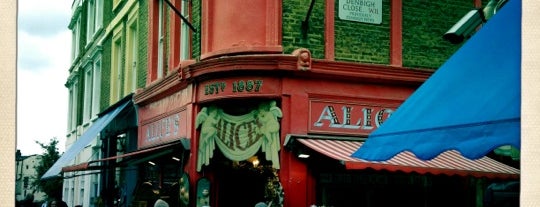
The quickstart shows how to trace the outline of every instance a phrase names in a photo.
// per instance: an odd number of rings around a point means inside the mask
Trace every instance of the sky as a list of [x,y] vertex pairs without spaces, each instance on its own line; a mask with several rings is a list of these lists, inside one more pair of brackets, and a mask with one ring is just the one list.
[[64,85],[68,78],[71,56],[71,32],[68,27],[71,16],[71,5],[74,0],[53,0],[49,1],[37,0],[19,0],[17,12],[17,90],[16,99],[17,103],[16,116],[16,145],[23,155],[41,154],[45,152],[35,141],[48,144],[51,139],[55,137],[59,140],[58,148],[61,153],[65,151],[65,139],[67,132],[68,90]]

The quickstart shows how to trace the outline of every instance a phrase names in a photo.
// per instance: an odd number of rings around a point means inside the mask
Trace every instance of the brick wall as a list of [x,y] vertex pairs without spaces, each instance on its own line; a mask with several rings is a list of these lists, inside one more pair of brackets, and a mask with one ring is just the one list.
[[137,60],[137,88],[145,88],[146,84],[148,65],[148,60],[149,56],[148,51],[148,43],[147,41],[149,37],[149,25],[148,27],[149,19],[149,15],[148,6],[149,8],[148,0],[139,0],[139,4],[138,35],[138,44],[139,50]]
[[200,37],[201,31],[201,1],[199,0],[195,0],[193,1],[192,2],[192,18],[191,22],[193,27],[195,28],[197,32],[193,32],[192,35],[192,55],[193,59],[200,59],[201,51],[201,44],[200,46],[201,39],[201,35]]
[[313,57],[320,59],[324,58],[324,22],[325,18],[324,14],[325,10],[325,1],[315,1],[311,15],[309,17],[307,36],[302,33],[302,23],[306,18],[311,2],[311,0],[283,0],[283,6],[282,10],[283,14],[282,21],[282,27],[283,33],[282,40],[283,52],[286,54],[291,54],[296,49],[302,47],[310,49]]
[[449,29],[464,15],[471,9],[474,5],[472,0],[441,0],[435,1],[419,0],[413,1],[403,1],[403,51],[403,65],[407,67],[424,68],[431,68],[435,69],[439,67],[458,49],[460,45],[454,45],[442,39],[442,35]]
[[[438,1],[420,0],[407,0],[402,3],[403,20],[402,25],[402,44],[403,66],[414,68],[428,68],[435,69],[441,66],[461,45],[454,45],[442,40],[442,35],[467,12],[474,7],[474,0],[442,0]],[[335,61],[342,61],[357,62],[388,65],[390,57],[390,18],[391,0],[382,0],[382,24],[372,24],[339,19],[339,0],[335,0],[335,8],[334,17],[335,25],[334,29],[335,41]],[[316,1],[311,15],[309,19],[309,30],[306,38],[302,35],[301,25],[306,16],[311,0],[283,0],[283,31],[282,42],[284,53],[289,54],[294,50],[301,47],[309,48],[314,58],[324,59],[325,1]],[[488,0],[483,0],[482,5],[486,4]]]
[[389,64],[390,42],[390,0],[382,0],[382,24],[373,24],[351,21],[347,20],[343,20],[338,17],[339,13],[339,0],[336,0],[334,17],[335,21],[335,59],[338,61],[345,61],[360,62],[378,64]]

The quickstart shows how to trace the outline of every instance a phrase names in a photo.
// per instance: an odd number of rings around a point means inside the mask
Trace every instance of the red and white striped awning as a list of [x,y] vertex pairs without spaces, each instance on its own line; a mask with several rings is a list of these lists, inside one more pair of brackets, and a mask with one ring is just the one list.
[[310,138],[297,138],[296,140],[306,146],[320,153],[329,157],[340,161],[344,163],[346,169],[364,169],[371,168],[377,170],[400,171],[408,173],[413,172],[424,174],[428,173],[437,175],[439,174],[481,177],[507,179],[517,179],[520,175],[520,170],[504,164],[485,156],[479,159],[473,160],[464,157],[457,151],[446,151],[433,159],[425,161],[417,158],[414,154],[407,151],[402,152],[390,159],[385,161],[368,161],[351,157],[351,154],[361,147],[363,143],[362,141],[357,141]]

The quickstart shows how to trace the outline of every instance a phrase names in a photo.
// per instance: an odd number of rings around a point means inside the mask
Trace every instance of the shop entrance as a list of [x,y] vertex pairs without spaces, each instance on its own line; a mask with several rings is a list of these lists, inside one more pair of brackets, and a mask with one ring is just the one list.
[[241,207],[253,207],[257,202],[264,201],[265,180],[262,175],[255,172],[251,170],[245,169],[231,169],[226,172],[221,172],[219,189],[218,190],[218,201],[219,207],[226,207],[230,206]]
[[218,207],[227,207],[231,206],[238,207],[253,207],[256,203],[265,201],[265,192],[269,177],[272,175],[268,168],[261,165],[255,166],[251,162],[247,161],[236,162],[230,161],[226,161],[216,170],[217,186],[217,193],[216,194]]

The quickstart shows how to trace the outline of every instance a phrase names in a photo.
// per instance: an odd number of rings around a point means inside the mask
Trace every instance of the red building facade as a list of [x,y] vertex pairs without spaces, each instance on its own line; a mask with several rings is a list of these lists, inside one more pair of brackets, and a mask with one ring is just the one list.
[[[373,163],[341,157],[337,152],[351,150],[343,148],[352,146],[359,147],[371,132],[377,129],[407,97],[431,75],[433,66],[409,60],[411,40],[404,31],[410,31],[403,19],[409,18],[402,10],[414,5],[397,1],[280,1],[268,0],[246,1],[202,1],[190,1],[188,20],[195,25],[195,30],[189,31],[189,58],[182,60],[182,25],[186,23],[170,10],[164,21],[159,21],[160,9],[168,7],[156,1],[149,1],[149,61],[146,87],[137,91],[133,99],[138,108],[138,149],[142,150],[177,142],[184,160],[179,166],[188,181],[182,181],[187,187],[181,189],[180,197],[186,206],[251,206],[260,201],[280,206],[340,206],[363,205],[368,206],[395,205],[415,206],[476,205],[480,186],[486,179],[504,179],[512,177],[511,173],[473,170],[462,174],[461,168],[447,169],[437,164],[427,167]],[[348,54],[342,45],[345,38],[369,38],[364,32],[362,36],[346,35],[343,31],[350,23],[338,16],[346,6],[351,10],[367,7],[371,14],[366,16],[378,26],[373,34],[384,33],[380,41],[366,46],[366,51],[375,46],[374,58],[355,60],[358,45],[351,43]],[[291,18],[298,13],[290,9],[294,3],[303,10],[301,18]],[[457,194],[453,201],[444,203],[447,190]],[[158,52],[161,39],[166,39],[164,53]],[[483,2],[470,0],[463,4],[473,7]],[[174,7],[181,8],[182,0],[171,1]],[[370,23],[355,23],[357,27],[370,27]],[[437,27],[450,27],[444,22],[438,22]],[[309,158],[299,158],[300,154],[307,154]],[[415,162],[424,163],[410,157]]]

